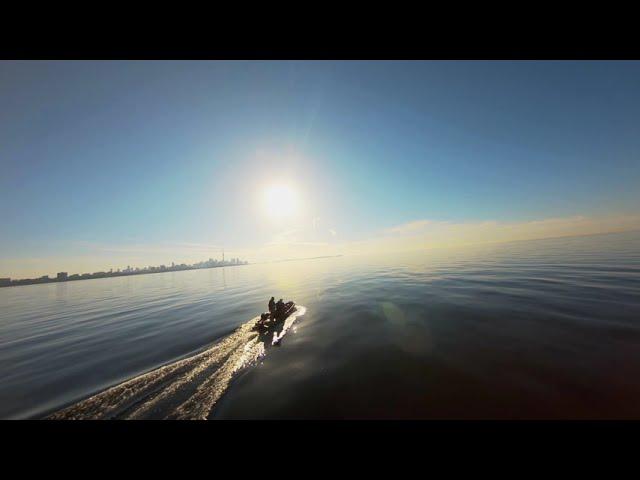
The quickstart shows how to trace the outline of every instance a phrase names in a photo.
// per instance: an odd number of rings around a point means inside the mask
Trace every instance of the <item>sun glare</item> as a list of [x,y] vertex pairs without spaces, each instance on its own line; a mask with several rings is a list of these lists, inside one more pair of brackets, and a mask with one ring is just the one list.
[[288,185],[282,184],[277,185],[271,185],[265,189],[263,200],[265,209],[268,215],[275,218],[282,217],[291,217],[297,212],[299,205],[299,199],[296,191]]

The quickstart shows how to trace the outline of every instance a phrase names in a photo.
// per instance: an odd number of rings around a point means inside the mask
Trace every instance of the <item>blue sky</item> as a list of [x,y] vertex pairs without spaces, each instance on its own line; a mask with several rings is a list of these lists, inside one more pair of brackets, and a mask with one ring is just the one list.
[[[640,62],[62,62],[16,62],[0,61],[0,250],[0,277],[50,272],[45,268],[102,268],[123,266],[118,262],[192,260],[222,246],[254,261],[266,245],[281,244],[277,255],[287,256],[286,244],[319,244],[367,241],[396,226],[421,221],[461,224],[489,222],[522,223],[562,218],[627,218],[636,214],[640,198]],[[295,189],[305,207],[298,218],[273,220],[261,212],[259,191],[272,182],[283,182]],[[155,252],[154,257],[139,257],[139,252]]]

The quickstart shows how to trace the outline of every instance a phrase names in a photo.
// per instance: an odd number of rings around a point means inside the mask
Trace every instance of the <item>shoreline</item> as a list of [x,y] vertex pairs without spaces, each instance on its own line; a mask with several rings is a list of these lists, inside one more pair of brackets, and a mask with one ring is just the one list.
[[[105,272],[105,275],[85,278],[75,278],[60,280],[53,278],[48,280],[38,281],[38,279],[31,282],[19,283],[8,285],[0,285],[0,288],[6,288],[22,286],[40,285],[44,284],[59,283],[64,283],[81,281],[102,279],[118,277],[125,277],[151,274],[170,273],[185,271],[200,270],[216,268],[220,268],[242,266],[250,265],[240,263],[238,264],[219,265],[204,267],[200,267],[172,269],[168,269],[155,271],[151,271],[128,273],[112,273],[112,274]],[[18,282],[23,282],[23,280],[18,280]]]

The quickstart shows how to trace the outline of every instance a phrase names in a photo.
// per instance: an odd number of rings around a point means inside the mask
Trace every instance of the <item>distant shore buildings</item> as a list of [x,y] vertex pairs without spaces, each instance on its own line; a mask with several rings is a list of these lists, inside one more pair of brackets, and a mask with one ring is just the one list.
[[51,278],[47,275],[38,278],[13,280],[9,277],[5,278],[0,278],[0,287],[8,287],[12,286],[59,282],[123,276],[157,273],[176,271],[223,267],[232,266],[247,265],[248,261],[243,261],[238,258],[233,258],[229,261],[225,261],[224,256],[222,261],[210,259],[190,265],[184,263],[176,265],[173,261],[170,266],[163,265],[157,266],[150,266],[141,268],[128,266],[123,270],[118,269],[115,271],[112,269],[107,272],[102,271],[91,273],[75,274],[69,275],[68,272],[58,272],[55,278]]

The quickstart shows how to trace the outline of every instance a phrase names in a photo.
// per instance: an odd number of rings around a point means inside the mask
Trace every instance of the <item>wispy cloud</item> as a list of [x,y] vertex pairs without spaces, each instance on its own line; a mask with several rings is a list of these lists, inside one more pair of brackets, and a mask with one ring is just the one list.
[[177,252],[200,253],[219,252],[223,247],[219,245],[199,243],[177,242],[177,243],[143,244],[138,243],[130,244],[107,244],[88,242],[75,242],[76,247],[94,252],[101,252],[131,254],[174,254]]
[[301,230],[296,228],[280,232],[273,236],[273,238],[265,245],[284,245],[298,242],[298,235]]
[[433,224],[433,222],[429,220],[418,220],[414,221],[395,226],[384,230],[383,232],[389,234],[402,234],[415,233],[423,230],[429,225]]
[[[518,222],[504,222],[491,220],[472,222],[446,222],[420,219],[384,229],[377,235],[364,239],[338,242],[335,230],[322,228],[317,224],[303,225],[280,232],[262,245],[251,247],[227,249],[227,257],[238,256],[251,262],[341,254],[413,251],[444,247],[458,247],[479,244],[526,240],[640,230],[640,215],[615,215],[592,217],[580,215]],[[173,261],[191,263],[210,257],[219,258],[222,247],[214,244],[186,242],[158,244],[120,244],[114,245],[85,242],[75,242],[74,254],[38,258],[0,259],[0,272],[7,276],[33,276],[60,271],[87,272],[116,268],[128,265],[136,266],[157,265]]]
[[[301,225],[278,232],[268,241],[259,246],[240,248],[227,253],[258,261],[301,256],[328,255],[342,253],[365,253],[415,250],[525,240],[636,230],[640,230],[640,215],[615,215],[595,217],[577,215],[568,217],[560,217],[517,222],[506,222],[491,220],[471,222],[451,222],[420,219],[390,227],[371,237],[352,241],[337,241],[337,233],[334,229],[320,228],[317,219],[307,225]],[[162,258],[164,262],[173,257],[188,260],[198,260],[221,251],[221,246],[212,244],[183,242],[163,245],[92,245],[91,253],[102,252],[123,258]]]
[[380,235],[347,244],[345,248],[354,253],[359,252],[405,250],[416,250],[443,247],[457,246],[559,237],[640,230],[640,215],[616,215],[593,217],[578,215],[576,216],[542,219],[519,222],[482,221],[474,222],[444,222],[421,219],[394,226],[383,230]]
[[334,243],[337,232],[331,228],[321,227],[320,221],[320,217],[316,217],[307,223],[301,223],[292,228],[276,233],[265,246],[292,246],[296,245],[319,246],[325,246]]

